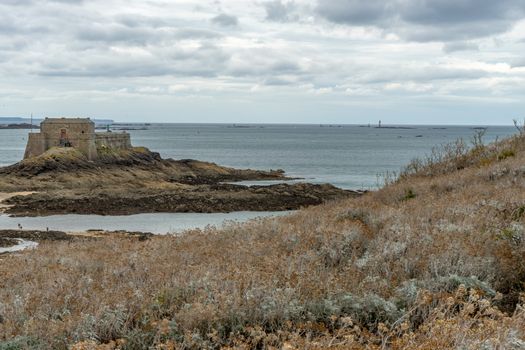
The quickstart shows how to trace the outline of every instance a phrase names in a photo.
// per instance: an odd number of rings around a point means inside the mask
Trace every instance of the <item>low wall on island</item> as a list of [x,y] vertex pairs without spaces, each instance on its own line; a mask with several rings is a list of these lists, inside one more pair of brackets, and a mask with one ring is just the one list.
[[47,150],[46,139],[45,135],[38,133],[30,133],[28,136],[28,141],[24,155],[24,159],[43,154]]
[[104,133],[95,133],[95,142],[97,149],[103,148],[122,149],[128,149],[132,147],[131,142],[130,134],[126,133],[103,132]]

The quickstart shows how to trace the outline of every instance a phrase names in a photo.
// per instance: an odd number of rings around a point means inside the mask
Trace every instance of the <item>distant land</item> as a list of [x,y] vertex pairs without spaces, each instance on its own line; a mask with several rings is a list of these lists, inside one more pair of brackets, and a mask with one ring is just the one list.
[[11,123],[9,124],[0,124],[0,129],[37,129],[40,127],[37,125],[26,123]]
[[[4,125],[5,126],[11,124],[30,124],[31,122],[31,118],[21,117],[0,117],[0,125]],[[115,120],[107,119],[93,119],[96,125],[104,125],[113,124]],[[33,118],[32,122],[33,122],[34,125],[39,125],[40,123],[43,119],[41,118]]]

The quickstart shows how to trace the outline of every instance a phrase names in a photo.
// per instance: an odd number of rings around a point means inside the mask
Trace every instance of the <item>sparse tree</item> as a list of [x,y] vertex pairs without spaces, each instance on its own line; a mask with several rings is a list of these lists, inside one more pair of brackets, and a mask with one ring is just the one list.
[[516,119],[513,120],[514,125],[519,132],[520,136],[524,135],[525,133],[525,117],[522,122]]
[[487,129],[485,128],[481,129],[478,129],[473,136],[471,141],[474,148],[475,149],[481,149],[484,147],[484,143],[483,138],[485,136]]

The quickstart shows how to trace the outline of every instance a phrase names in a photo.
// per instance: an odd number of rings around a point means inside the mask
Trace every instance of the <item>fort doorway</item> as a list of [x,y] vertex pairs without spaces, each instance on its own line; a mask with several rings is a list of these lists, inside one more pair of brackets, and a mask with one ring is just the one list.
[[60,146],[65,147],[70,147],[72,146],[69,140],[67,132],[67,129],[61,129],[60,132],[60,138],[59,140]]

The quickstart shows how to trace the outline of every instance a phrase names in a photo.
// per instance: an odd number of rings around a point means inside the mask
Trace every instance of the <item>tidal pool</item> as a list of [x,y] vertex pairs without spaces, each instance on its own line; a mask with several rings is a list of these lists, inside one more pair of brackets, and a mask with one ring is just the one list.
[[0,229],[19,229],[19,225],[25,230],[53,230],[69,232],[80,232],[90,230],[103,230],[112,231],[119,230],[149,232],[157,234],[164,234],[181,232],[188,229],[203,228],[209,225],[217,227],[221,227],[226,222],[231,221],[242,222],[261,217],[276,217],[291,214],[290,210],[282,212],[243,212],[221,213],[161,213],[141,214],[126,216],[71,215],[60,215],[41,217],[10,217],[6,215],[0,215]]

